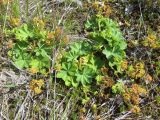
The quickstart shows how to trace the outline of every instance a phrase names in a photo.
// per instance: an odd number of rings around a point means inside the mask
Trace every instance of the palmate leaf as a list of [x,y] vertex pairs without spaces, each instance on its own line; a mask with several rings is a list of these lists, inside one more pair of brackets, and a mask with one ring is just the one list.
[[94,71],[96,73],[100,67],[101,68],[104,64],[104,60],[103,62],[99,57],[97,57],[92,54],[90,55],[88,55],[88,60],[89,60],[87,64],[86,63],[86,67],[90,67],[89,68],[93,70],[91,71]]
[[72,77],[71,82],[72,86],[76,88],[78,87],[79,83],[80,82],[78,82],[74,79]]
[[24,67],[28,67],[28,64],[26,60],[22,59],[17,59],[15,62],[15,64],[18,68],[23,69]]
[[62,69],[68,73],[66,74],[73,76],[76,70],[77,70],[77,66],[75,64],[69,63],[62,63]]
[[70,86],[72,83],[73,78],[72,77],[68,75],[67,71],[63,70],[59,72],[58,72],[56,76],[58,78],[60,78],[64,80],[66,86]]
[[121,41],[119,45],[121,49],[121,50],[125,50],[127,47],[127,43],[125,41]]
[[72,85],[74,87],[78,87],[79,83],[80,82],[76,82],[73,78],[73,76],[70,76],[67,71],[63,70],[59,72],[58,72],[56,77],[58,78],[62,78],[64,81],[66,86],[71,86]]
[[43,58],[32,57],[29,61],[28,59],[30,68],[35,68],[39,71],[38,72],[42,73],[42,74],[46,72],[46,68],[47,70],[50,66],[50,64],[49,60],[46,60],[46,58],[41,57]]
[[106,58],[108,58],[108,59],[112,57],[114,54],[112,50],[112,48],[105,48],[102,52],[105,56],[106,54]]
[[91,45],[87,42],[79,41],[81,42],[77,42],[70,45],[70,48],[69,52],[66,53],[64,57],[65,59],[66,57],[67,62],[72,62],[73,60],[73,62],[77,61],[77,58],[83,55],[85,55],[89,54],[92,50],[92,49]]
[[75,75],[76,77],[76,81],[79,82],[83,85],[84,85],[88,84],[92,82],[92,78],[94,78],[94,74],[95,75],[92,69],[91,69],[87,67],[86,67],[81,71],[77,71]]
[[77,42],[71,45],[70,47],[70,51],[71,51],[78,55],[86,55],[90,52],[92,48],[90,44],[88,42],[80,41],[81,42]]
[[72,63],[62,63],[62,70],[57,73],[57,78],[59,78],[63,79],[66,85],[66,86],[70,86],[71,84],[75,87],[78,86],[78,83],[74,82],[73,78],[75,73],[77,69],[77,67],[76,66],[71,64]]
[[76,61],[77,61],[78,56],[75,52],[69,51],[70,52],[66,53],[65,57],[67,60],[67,62]]
[[107,46],[109,47],[105,47],[105,48],[102,52],[105,56],[106,54],[106,58],[109,59],[112,57],[118,57],[122,59],[125,57],[125,52],[117,47],[112,47],[114,48]]
[[[115,48],[105,48],[102,52],[105,56],[106,54],[106,57],[109,61],[109,66],[113,69],[115,74],[119,72],[120,74],[121,72],[121,62],[125,57],[125,52],[123,50],[119,49],[118,50],[115,46]],[[113,67],[116,66],[116,68]]]
[[92,18],[92,19],[87,21],[85,25],[85,28],[88,30],[94,30],[98,28],[98,26],[97,28],[98,24],[95,18],[96,17]]
[[28,67],[29,66],[28,62],[29,64],[28,60],[30,59],[30,55],[27,53],[25,53],[17,47],[18,48],[14,49],[11,53],[12,55],[12,59],[17,67],[21,69]]
[[74,53],[79,53],[81,49],[82,45],[81,47],[81,44],[75,43],[70,46],[71,51],[76,52]]
[[68,75],[67,72],[68,71],[62,70],[59,72],[58,72],[56,77],[58,78],[62,78],[64,81],[66,79]]
[[17,40],[18,39],[20,41],[28,41],[26,40],[30,37],[34,37],[32,36],[34,35],[32,31],[29,30],[27,24],[23,24],[20,28],[16,28],[12,30],[13,34],[15,34]]

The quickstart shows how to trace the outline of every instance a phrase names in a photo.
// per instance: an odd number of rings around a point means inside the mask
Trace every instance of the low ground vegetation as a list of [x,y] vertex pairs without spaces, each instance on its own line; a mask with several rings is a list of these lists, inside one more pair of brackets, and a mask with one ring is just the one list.
[[160,76],[160,17],[159,8],[160,2],[156,0],[152,2],[149,0],[139,0],[119,1],[115,0],[95,1],[66,0],[62,1],[56,0],[45,0],[41,1],[37,0],[32,1],[28,0],[23,1],[19,0],[0,0],[0,51],[1,49],[0,66],[0,119],[12,119],[16,120],[23,119],[33,119],[37,120],[41,119],[68,120],[106,120],[113,119],[117,120],[126,119],[151,119],[158,120],[160,113],[159,107],[160,105],[160,84],[159,80]]

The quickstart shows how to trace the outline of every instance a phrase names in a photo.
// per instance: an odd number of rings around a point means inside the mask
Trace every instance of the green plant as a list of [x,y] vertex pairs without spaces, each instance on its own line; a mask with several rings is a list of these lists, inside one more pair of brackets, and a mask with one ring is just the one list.
[[85,27],[88,32],[88,37],[96,42],[96,46],[94,47],[98,50],[96,51],[100,51],[105,55],[109,62],[109,66],[116,72],[114,73],[120,73],[122,72],[121,68],[121,64],[124,59],[126,55],[124,50],[126,49],[127,45],[122,35],[122,33],[119,28],[117,23],[114,21],[108,18],[106,18],[100,15],[97,15],[86,22]]
[[95,78],[98,72],[98,69],[103,65],[103,61],[102,61],[93,54],[93,50],[91,46],[88,42],[80,41],[82,42],[78,42],[71,44],[69,50],[66,52],[64,54],[62,58],[60,63],[61,69],[57,74],[58,79],[59,78],[62,78],[67,86],[71,86],[78,87],[79,84],[81,84],[84,86],[88,84],[91,84],[92,82]]
[[[41,20],[40,19],[38,23],[38,20],[35,24],[33,21],[33,24],[25,24],[25,23],[18,27],[16,27],[11,30],[10,30],[8,34],[11,39],[14,39],[13,42],[12,48],[9,50],[8,54],[13,61],[17,66],[18,67],[22,69],[24,68],[29,70],[32,73],[36,73],[38,72],[44,74],[49,70],[50,66],[50,57],[52,53],[52,49],[56,46],[53,45],[54,41],[54,37],[53,39],[48,39],[47,36],[50,32],[45,30]],[[51,43],[47,45],[47,41],[51,41]],[[40,23],[42,24],[39,24]]]
[[112,86],[112,92],[116,94],[121,94],[125,93],[125,85],[124,84],[120,79],[116,84]]
[[86,26],[86,30],[89,31],[89,39],[90,37],[93,41],[94,40],[92,44],[86,41],[81,42],[77,42],[73,44],[71,44],[69,49],[63,56],[60,64],[61,68],[57,75],[58,78],[62,78],[67,86],[73,85],[71,86],[77,87],[80,83],[84,86],[92,83],[92,81],[96,79],[98,83],[98,80],[99,82],[98,76],[102,76],[99,74],[101,74],[99,70],[102,66],[105,66],[105,59],[101,60],[99,54],[97,57],[96,53],[100,53],[101,51],[102,55],[101,56],[105,55],[109,63],[109,65],[115,72],[116,73],[120,73],[122,72],[121,65],[125,57],[125,51],[126,45],[127,45],[117,24],[117,23],[108,18],[104,18],[103,16],[98,16],[94,17],[90,20],[88,20],[85,26]]
[[136,79],[141,78],[145,75],[146,71],[145,70],[145,66],[143,62],[138,62],[134,65],[130,65],[128,68],[127,72],[128,76],[132,77],[130,78],[135,78]]

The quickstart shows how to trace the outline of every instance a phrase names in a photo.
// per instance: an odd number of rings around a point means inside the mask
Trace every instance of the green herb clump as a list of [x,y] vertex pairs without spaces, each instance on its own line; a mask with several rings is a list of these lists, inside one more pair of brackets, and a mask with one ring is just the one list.
[[87,21],[87,22],[85,25],[86,30],[88,33],[88,37],[96,42],[96,46],[97,51],[101,51],[106,57],[109,63],[109,65],[115,72],[116,73],[120,73],[122,72],[121,68],[121,64],[124,59],[126,56],[124,49],[125,50],[127,46],[127,45],[123,37],[119,27],[117,23],[114,21],[108,18],[104,17],[100,15],[98,15]]

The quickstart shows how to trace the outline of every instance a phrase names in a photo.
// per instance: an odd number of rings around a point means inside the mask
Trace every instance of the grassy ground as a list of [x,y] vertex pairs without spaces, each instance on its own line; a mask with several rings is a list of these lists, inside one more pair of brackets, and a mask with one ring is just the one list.
[[[127,1],[107,0],[103,6],[103,2],[88,1],[82,0],[9,0],[0,0],[0,120],[44,120],[111,120],[126,120],[130,119],[137,120],[160,120],[160,110],[160,55],[160,1],[156,0],[152,1],[148,0],[131,0]],[[92,31],[87,31],[85,28],[86,21],[96,14],[100,14],[105,17],[117,21],[118,24],[127,44],[126,57],[127,65],[123,63],[122,67],[128,66],[122,74],[115,75],[113,69],[106,65],[109,68],[101,70],[101,71],[107,74],[99,85],[95,82],[87,86],[71,87],[66,86],[64,81],[56,76],[59,71],[58,66],[61,60],[61,57],[72,43],[79,41],[92,41],[87,35]],[[35,30],[34,34],[37,41],[46,42],[48,49],[51,45],[52,49],[47,51],[44,47],[43,49],[50,53],[48,56],[43,55],[51,61],[47,62],[43,58],[36,58],[40,61],[44,61],[45,65],[42,65],[42,70],[37,72],[33,67],[37,66],[37,61],[30,65],[31,61],[29,60],[25,65],[20,62],[17,64],[13,57],[10,56],[10,51],[17,53],[15,45],[18,44],[25,49],[25,45],[31,46],[28,53],[33,52],[37,43],[32,42],[31,31],[28,29],[31,28]],[[26,33],[20,32],[19,36],[25,40],[18,43],[15,30],[11,35],[11,31],[24,25],[25,23],[29,26],[25,32]],[[93,54],[99,54],[99,57],[104,60],[104,55],[100,55],[99,51]],[[115,89],[122,90],[119,92],[114,92],[114,86],[119,86]],[[27,32],[30,36],[27,42],[25,36]],[[43,35],[46,31],[48,36],[44,40]],[[56,38],[57,42],[46,41],[55,38]],[[32,60],[37,55],[33,54]],[[122,80],[122,85],[117,81]],[[28,64],[31,68],[25,66]],[[19,67],[24,65],[25,67]]]

